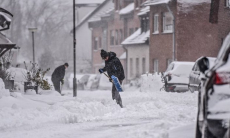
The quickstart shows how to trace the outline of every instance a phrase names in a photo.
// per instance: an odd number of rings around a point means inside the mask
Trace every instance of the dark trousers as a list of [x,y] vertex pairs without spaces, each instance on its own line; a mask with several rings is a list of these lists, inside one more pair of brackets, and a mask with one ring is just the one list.
[[55,89],[55,91],[58,91],[61,95],[60,85],[60,81],[59,81],[52,79],[53,84]]
[[[115,85],[113,83],[112,90],[112,99],[114,100],[115,99],[118,105],[119,104],[122,108],[123,106],[122,105],[122,101],[121,97],[119,93],[116,89]],[[121,85],[122,83],[121,79],[120,81],[119,79],[120,83]]]

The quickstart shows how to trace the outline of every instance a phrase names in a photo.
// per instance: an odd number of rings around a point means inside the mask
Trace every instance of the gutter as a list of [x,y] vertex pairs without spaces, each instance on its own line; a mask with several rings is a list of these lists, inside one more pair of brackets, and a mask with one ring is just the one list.
[[166,6],[171,15],[172,15],[173,19],[173,49],[172,54],[173,52],[172,56],[172,60],[175,61],[176,61],[175,52],[175,41],[176,43],[175,38],[175,17],[173,13],[168,4],[167,2]]

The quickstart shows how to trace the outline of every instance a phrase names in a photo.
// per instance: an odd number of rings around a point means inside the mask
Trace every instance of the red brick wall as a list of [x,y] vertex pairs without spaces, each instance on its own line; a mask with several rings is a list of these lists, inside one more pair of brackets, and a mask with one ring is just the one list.
[[223,39],[229,34],[230,30],[230,8],[227,8],[225,5],[225,0],[220,0],[220,4],[218,16],[218,33],[219,31],[218,36],[218,46],[221,47]]
[[218,31],[217,26],[218,25],[209,23],[210,5],[210,3],[205,3],[201,5],[198,5],[190,7],[189,11],[186,12],[182,10],[179,10],[181,6],[178,2],[178,11],[176,25],[177,29],[176,32],[177,52],[177,56],[176,56],[178,61],[194,61],[198,58],[202,56],[207,56],[216,57],[219,50],[219,48],[217,42],[217,35]]
[[[172,33],[166,34],[167,33],[163,33],[163,26],[162,13],[164,12],[168,12],[168,9],[164,6],[159,5],[157,6],[151,6],[150,11],[150,47],[149,52],[150,56],[149,63],[150,61],[149,67],[150,67],[149,71],[152,72],[153,72],[153,61],[154,59],[158,59],[159,63],[159,71],[165,71],[167,67],[167,59],[172,59],[172,42],[173,44],[172,37]],[[154,30],[154,14],[158,14],[160,16],[158,17],[159,23],[159,34],[153,34]],[[172,9],[173,13],[176,13],[176,3],[174,2],[170,4],[170,9]]]
[[[187,11],[182,10],[183,8],[181,4],[174,1],[170,4],[170,8],[173,12],[175,17],[176,45],[176,56],[175,58],[179,61],[194,61],[198,58],[202,56],[209,56],[214,57],[218,54],[219,48],[217,42],[217,36],[218,30],[217,25],[209,23],[210,3],[203,4],[190,7],[186,9]],[[151,6],[150,13],[150,27],[151,31],[150,38],[150,72],[153,72],[153,59],[159,59],[159,71],[165,71],[167,67],[167,59],[172,59],[172,53],[173,41],[172,34],[166,34],[162,33],[162,17],[161,13],[168,11],[166,7],[158,5],[159,6]],[[153,18],[155,13],[159,13],[159,34],[152,34],[154,25]]]

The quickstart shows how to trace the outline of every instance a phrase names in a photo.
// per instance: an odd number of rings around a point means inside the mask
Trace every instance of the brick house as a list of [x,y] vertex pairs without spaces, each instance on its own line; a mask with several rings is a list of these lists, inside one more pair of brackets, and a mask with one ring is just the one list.
[[[173,59],[173,51],[175,51],[175,60],[182,61],[194,61],[198,58],[202,56],[208,56],[215,57],[219,49],[216,38],[217,36],[217,25],[209,23],[210,4],[210,0],[196,0],[192,1],[184,0],[149,0],[144,3],[145,6],[150,6],[150,39],[149,43],[150,47],[149,49],[150,53],[150,59],[149,57],[150,65],[150,72],[161,72],[165,71],[168,65]],[[174,34],[175,38],[175,40],[172,35]],[[173,33],[175,28],[175,33]]]
[[230,0],[212,0],[211,4],[210,17],[210,23],[216,24],[218,27],[218,34],[217,38],[218,42],[218,46],[221,47],[222,44],[225,37],[229,34],[230,30]]
[[137,14],[139,10],[140,2],[142,0],[110,0],[113,2],[113,6],[107,7],[107,9],[100,13],[96,15],[93,19],[88,22],[89,28],[91,28],[92,32],[92,62],[93,66],[92,71],[94,73],[98,73],[98,69],[102,67],[104,67],[104,61],[101,60],[100,53],[101,49],[104,49],[108,51],[112,51],[116,53],[118,58],[120,59],[123,65],[126,75],[126,52],[122,45],[121,46],[122,41],[132,34],[139,28],[140,24],[139,18],[138,18]]
[[127,56],[126,55],[127,65],[127,80],[129,81],[136,78],[140,77],[140,75],[145,73],[148,72],[149,66],[149,37],[150,33],[149,28],[149,6],[142,8],[140,6],[135,8],[141,10],[138,10],[137,16],[139,16],[140,24],[139,28],[131,35],[121,43],[126,50]]

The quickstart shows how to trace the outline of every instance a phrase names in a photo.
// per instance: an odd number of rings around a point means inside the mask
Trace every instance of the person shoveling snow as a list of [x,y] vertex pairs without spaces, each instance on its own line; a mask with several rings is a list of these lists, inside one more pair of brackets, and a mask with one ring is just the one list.
[[[105,59],[105,67],[99,70],[100,73],[103,73],[107,71],[108,75],[108,77],[110,80],[110,82],[113,82],[112,78],[115,76],[116,77],[117,77],[121,85],[122,83],[122,82],[125,78],[124,71],[123,67],[120,61],[116,56],[116,53],[112,52],[106,52],[106,51],[102,49],[101,52],[101,56],[104,61]],[[113,101],[115,98],[118,105],[119,104],[121,108],[123,108],[121,96],[120,96],[119,92],[115,86],[115,83],[113,83],[112,90],[112,97]]]
[[55,90],[59,92],[61,94],[60,82],[63,86],[64,83],[65,69],[67,69],[69,65],[67,64],[69,63],[65,63],[65,64],[60,66],[55,69],[52,75],[52,80]]

